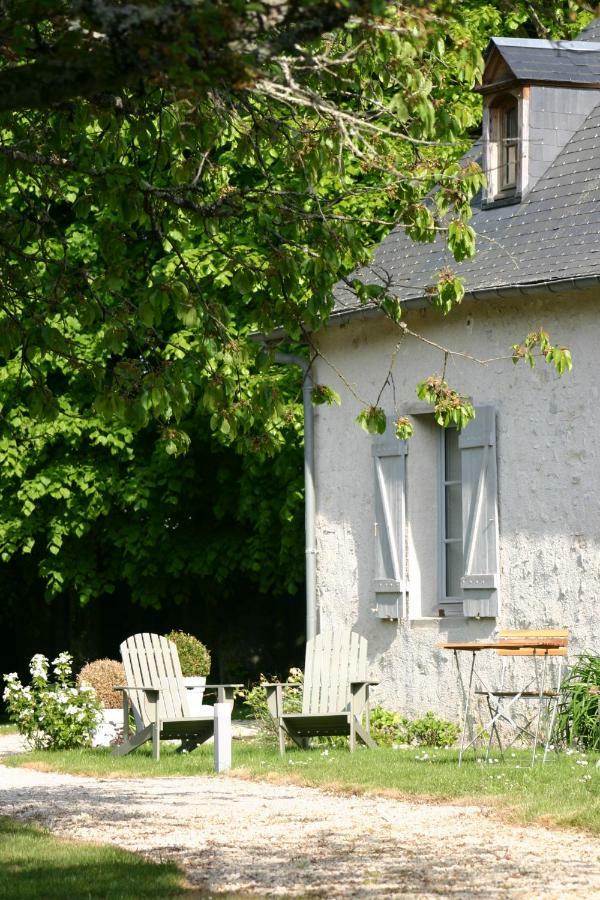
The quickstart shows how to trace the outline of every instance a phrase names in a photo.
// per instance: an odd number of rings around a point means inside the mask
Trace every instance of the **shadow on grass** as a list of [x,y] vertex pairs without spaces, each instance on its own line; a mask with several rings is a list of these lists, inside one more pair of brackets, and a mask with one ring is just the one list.
[[42,828],[2,817],[0,821],[0,897],[12,900],[49,900],[69,898],[109,898],[113,900],[135,900],[139,898],[159,898],[184,897],[188,900],[208,897],[205,893],[187,889],[181,871],[173,864],[155,864],[138,855],[109,846],[80,843],[57,838]]

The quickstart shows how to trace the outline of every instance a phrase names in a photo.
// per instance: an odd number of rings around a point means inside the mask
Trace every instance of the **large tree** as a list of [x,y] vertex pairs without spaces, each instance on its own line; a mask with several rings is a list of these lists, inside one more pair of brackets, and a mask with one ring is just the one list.
[[[282,373],[247,335],[283,325],[292,343],[325,321],[332,307],[332,285],[368,258],[369,247],[398,222],[420,241],[442,232],[459,258],[475,251],[468,202],[482,181],[476,166],[457,163],[480,114],[470,88],[480,72],[482,47],[490,34],[523,28],[569,35],[582,25],[575,4],[404,3],[235,3],[24,0],[0,4],[0,354],[0,550],[5,561],[30,553],[52,594],[69,586],[83,599],[103,594],[122,578],[147,603],[193,591],[193,581],[212,567],[218,575],[233,565],[271,590],[281,558],[292,558],[285,587],[297,584],[300,564],[294,515],[302,500],[294,470],[301,436],[298,377]],[[434,297],[441,309],[460,298],[460,283],[446,272]],[[204,436],[211,431],[218,444],[237,443],[240,459],[213,454]],[[220,513],[227,515],[229,544],[213,524]],[[265,457],[288,447],[270,477]],[[438,213],[422,199],[437,186]],[[388,297],[379,296],[383,308],[396,317],[399,311]],[[189,446],[191,436],[196,446],[187,460],[172,460]]]

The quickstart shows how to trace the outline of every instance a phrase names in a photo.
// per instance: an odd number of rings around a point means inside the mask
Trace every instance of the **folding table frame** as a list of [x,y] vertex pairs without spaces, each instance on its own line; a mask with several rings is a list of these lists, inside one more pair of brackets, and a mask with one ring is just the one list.
[[[567,655],[568,633],[567,629],[546,629],[531,631],[505,631],[500,633],[498,641],[457,644],[443,644],[437,646],[453,651],[460,686],[465,699],[459,758],[460,767],[465,752],[471,747],[475,748],[477,743],[484,735],[488,735],[485,759],[489,759],[494,737],[497,741],[501,757],[522,736],[526,735],[533,740],[531,766],[535,764],[542,726],[544,707],[546,707],[546,729],[542,765],[546,761],[555,725],[562,681],[564,661]],[[507,657],[533,657],[534,670],[531,676],[521,687],[511,688],[504,687],[507,670]],[[499,687],[490,687],[477,668],[477,654],[484,650],[493,650],[503,657]],[[475,730],[467,741],[467,732],[473,695],[484,695],[487,700],[489,720]],[[537,714],[527,719],[524,725],[517,721],[513,708],[519,701],[538,702]],[[468,684],[465,688],[459,657],[459,652],[471,652]],[[508,724],[514,732],[514,738],[503,746],[499,728],[501,722]],[[549,675],[549,656],[559,657],[553,687],[547,687]]]

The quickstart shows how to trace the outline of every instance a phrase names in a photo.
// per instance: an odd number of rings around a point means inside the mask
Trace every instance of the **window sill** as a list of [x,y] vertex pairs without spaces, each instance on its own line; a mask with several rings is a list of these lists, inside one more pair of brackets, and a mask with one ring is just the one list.
[[467,617],[460,615],[453,615],[451,616],[426,616],[410,617],[406,620],[410,623],[427,623],[436,622],[443,625],[456,624],[462,624],[476,622],[481,622],[493,620],[495,621],[497,617]]
[[505,196],[500,196],[496,198],[485,200],[483,200],[481,206],[482,210],[487,210],[499,207],[520,204],[522,200],[522,195],[521,192]]

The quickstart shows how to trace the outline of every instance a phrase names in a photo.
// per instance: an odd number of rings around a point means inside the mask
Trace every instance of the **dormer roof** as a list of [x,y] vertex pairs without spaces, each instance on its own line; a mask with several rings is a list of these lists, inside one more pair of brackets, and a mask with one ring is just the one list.
[[509,84],[530,84],[600,88],[600,40],[557,41],[515,38],[492,38],[486,51],[486,64],[483,82],[479,89],[484,94]]

